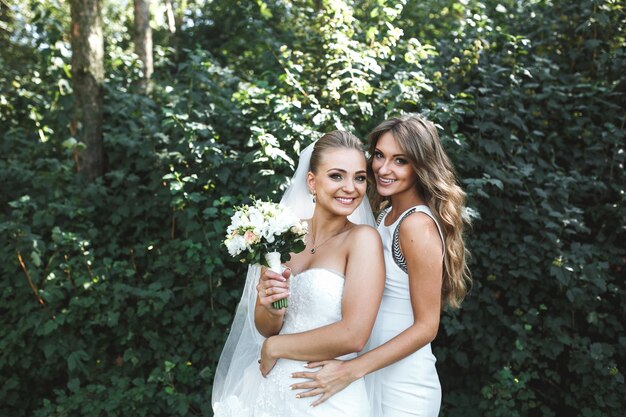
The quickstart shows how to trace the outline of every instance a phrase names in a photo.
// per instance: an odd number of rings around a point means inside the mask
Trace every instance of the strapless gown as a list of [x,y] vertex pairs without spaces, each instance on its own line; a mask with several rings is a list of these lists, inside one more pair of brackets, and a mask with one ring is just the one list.
[[[267,378],[263,378],[256,363],[248,366],[242,378],[242,390],[237,394],[226,397],[222,403],[216,404],[215,416],[223,417],[368,417],[370,408],[364,379],[358,380],[317,407],[309,407],[316,398],[295,398],[298,391],[289,389],[290,384],[306,381],[292,378],[291,373],[306,370],[303,365],[307,362],[284,359],[279,359]],[[343,295],[344,277],[336,271],[320,268],[312,268],[291,277],[291,293],[284,323],[280,333],[285,334],[299,333],[318,328],[341,320],[341,303]],[[343,356],[338,359],[352,359],[357,353]]]
[[[369,403],[363,379],[358,380],[317,407],[309,407],[316,398],[306,398],[298,399],[294,396],[299,392],[289,389],[290,385],[304,380],[290,378],[293,372],[307,370],[302,366],[307,362],[283,359],[279,359],[267,378],[262,380],[254,408],[254,417],[298,417],[302,416],[321,417],[361,417],[369,415]],[[319,268],[312,268],[292,277],[290,287],[291,294],[281,334],[288,334],[304,332],[336,322],[341,319],[341,309],[344,281],[344,277],[336,271]],[[344,359],[354,358],[355,353],[339,358]]]
[[[431,349],[431,344],[427,345],[405,358],[367,376],[366,381],[369,393],[372,401],[373,417],[437,417],[441,402],[441,387],[435,365],[436,360]],[[366,350],[380,346],[400,333],[413,324],[414,318],[410,298],[408,276],[395,262],[393,256],[393,233],[402,216],[390,226],[384,226],[384,217],[378,227],[383,244],[386,273],[385,288],[378,315]],[[432,217],[427,207],[418,205],[418,210]]]
[[[358,417],[367,416],[369,412],[369,405],[363,379],[356,381],[347,388],[316,407],[309,407],[315,398],[296,398],[297,391],[289,390],[290,385],[304,380],[291,378],[291,373],[306,370],[303,365],[307,362],[279,359],[274,368],[261,384],[255,407],[254,417],[295,417],[299,416],[332,417]],[[344,276],[328,269],[314,268],[300,273],[291,279],[291,294],[281,334],[300,333],[330,324],[341,320],[341,303],[343,292]],[[342,356],[340,359],[350,359],[357,354]]]

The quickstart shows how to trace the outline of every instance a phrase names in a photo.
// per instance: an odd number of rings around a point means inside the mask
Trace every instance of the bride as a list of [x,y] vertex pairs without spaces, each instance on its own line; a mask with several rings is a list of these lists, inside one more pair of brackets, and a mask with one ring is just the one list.
[[[369,404],[363,380],[359,379],[324,403],[313,408],[288,387],[293,383],[291,375],[303,369],[307,362],[322,360],[331,357],[347,360],[355,357],[367,341],[375,321],[383,290],[385,273],[380,236],[374,228],[371,211],[364,197],[366,192],[366,160],[359,140],[348,132],[334,131],[325,135],[302,153],[297,171],[281,203],[290,206],[303,218],[309,219],[309,233],[305,250],[292,256],[286,264],[292,273],[284,276],[266,270],[259,281],[260,267],[250,267],[241,301],[216,371],[212,402],[216,417],[287,417],[294,416],[357,417],[369,415]],[[289,308],[277,310],[270,303],[289,296]]]

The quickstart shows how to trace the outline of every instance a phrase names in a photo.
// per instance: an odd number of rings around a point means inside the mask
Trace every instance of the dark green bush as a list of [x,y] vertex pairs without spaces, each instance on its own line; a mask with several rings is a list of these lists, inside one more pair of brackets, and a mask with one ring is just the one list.
[[55,1],[23,2],[23,16],[0,7],[0,42],[11,47],[0,49],[0,265],[2,283],[0,311],[0,414],[15,416],[128,416],[209,415],[212,376],[242,285],[243,265],[230,261],[221,243],[233,207],[252,195],[277,199],[300,149],[326,130],[346,127],[361,137],[383,119],[397,112],[418,111],[436,121],[468,196],[475,222],[468,236],[475,287],[460,311],[445,311],[435,349],[444,392],[442,416],[618,416],[624,408],[624,241],[625,36],[623,32],[624,6],[613,1],[444,1],[274,2],[225,1],[188,2],[187,23],[174,35],[156,29],[156,69],[152,96],[136,95],[133,82],[139,75],[129,33],[131,10],[107,2],[107,72],[105,107],[106,175],[90,184],[73,172],[73,152],[78,145],[67,130],[72,104],[67,35],[68,9]]

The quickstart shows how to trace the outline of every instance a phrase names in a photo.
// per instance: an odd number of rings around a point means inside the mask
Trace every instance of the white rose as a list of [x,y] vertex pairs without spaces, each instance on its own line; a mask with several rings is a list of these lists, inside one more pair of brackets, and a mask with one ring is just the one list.
[[229,227],[232,230],[244,228],[248,228],[250,221],[246,209],[241,209],[236,211],[231,218],[231,223]]
[[291,231],[296,234],[301,236],[305,235],[308,231],[308,226],[307,222],[303,221],[302,222],[298,222],[293,226],[291,227]]
[[254,233],[258,235],[262,235],[266,227],[266,221],[264,216],[257,208],[252,208],[249,213],[250,226],[254,231]]
[[236,235],[226,239],[225,244],[227,248],[230,255],[233,256],[239,255],[243,250],[247,248],[246,241],[244,237],[240,235]]
[[258,202],[258,207],[261,212],[268,218],[275,217],[278,212],[279,208],[277,204],[270,202]]
[[287,231],[291,226],[291,222],[285,216],[281,216],[276,218],[271,219],[268,223],[267,230],[267,236],[281,235]]

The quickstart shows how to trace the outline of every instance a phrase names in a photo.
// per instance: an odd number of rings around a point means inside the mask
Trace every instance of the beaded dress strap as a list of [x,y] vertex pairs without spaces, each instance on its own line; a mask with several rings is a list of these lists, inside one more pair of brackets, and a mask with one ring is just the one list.
[[376,220],[377,227],[379,225],[380,225],[383,220],[388,212],[390,211],[391,207],[387,207],[380,212]]

